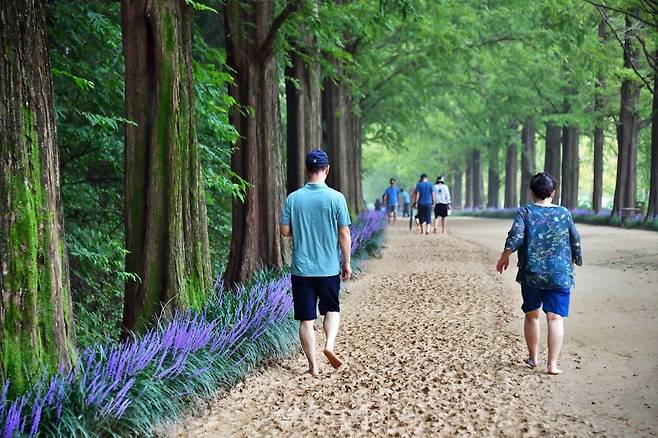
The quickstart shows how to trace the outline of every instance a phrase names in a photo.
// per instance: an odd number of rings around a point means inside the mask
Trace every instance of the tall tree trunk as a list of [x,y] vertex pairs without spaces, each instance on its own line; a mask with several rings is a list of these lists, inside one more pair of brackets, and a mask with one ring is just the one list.
[[74,323],[64,239],[62,205],[60,200],[57,137],[49,58],[46,42],[44,1],[14,0],[0,2],[0,128],[0,382],[12,381],[12,393],[21,393],[31,377],[38,377],[45,365],[52,372],[61,364],[69,366],[74,349]]
[[562,148],[562,166],[561,205],[571,209],[578,207],[579,160],[579,135],[578,128],[573,126],[567,126],[563,128]]
[[593,159],[593,182],[592,205],[592,209],[596,212],[601,211],[602,207],[603,185],[603,146],[604,140],[603,127],[597,126],[594,130],[594,141],[593,148],[594,146]]
[[[637,181],[637,158],[638,126],[639,118],[637,110],[640,89],[636,81],[629,78],[624,80],[621,87],[621,97],[620,114],[617,129],[618,153],[617,172],[613,208],[611,213],[615,215],[620,213],[620,208],[635,207],[636,203]],[[631,30],[634,24],[632,17],[626,16],[626,34],[624,42],[624,68],[629,69],[637,65],[637,51],[632,42],[633,35]]]
[[361,122],[360,118],[354,111],[353,102],[349,99],[347,112],[348,122],[348,162],[350,166],[349,171],[350,179],[353,183],[348,186],[347,198],[348,206],[353,213],[358,214],[362,212],[365,207],[363,198],[362,185],[361,145],[362,141],[361,130]]
[[289,3],[277,18],[273,20],[274,0],[227,0],[225,4],[225,16],[227,36],[227,59],[229,67],[234,71],[235,81],[228,91],[238,104],[231,111],[230,120],[240,134],[232,160],[232,169],[251,185],[243,202],[236,200],[233,205],[231,246],[225,276],[229,283],[244,281],[255,271],[263,266],[280,267],[283,263],[282,241],[278,231],[278,221],[284,193],[278,78],[277,64],[273,54],[272,46],[275,34],[288,15],[294,12],[295,2]]
[[532,119],[527,118],[523,124],[522,133],[522,138],[521,173],[520,204],[530,203],[529,181],[536,171],[536,140],[535,142],[536,132]]
[[496,139],[490,143],[488,150],[488,184],[487,203],[487,207],[492,208],[498,208],[499,204],[500,180],[499,148]]
[[473,206],[475,208],[481,208],[484,206],[483,191],[483,171],[481,151],[479,150],[473,150],[473,172],[472,180]]
[[453,176],[453,186],[451,187],[452,207],[456,208],[458,209],[462,207],[463,177],[463,172],[459,169],[455,169]]
[[469,152],[466,166],[465,179],[465,189],[464,208],[474,208],[473,197],[473,154]]
[[[292,64],[286,67],[285,80],[287,110],[287,189],[289,193],[301,187],[305,182],[306,173],[305,168],[305,154],[312,149],[320,148],[322,139],[320,98],[321,94],[320,83],[320,66],[318,62],[306,62],[300,53],[292,53]],[[307,49],[312,51],[310,59],[316,59],[319,54],[313,49]]]
[[[599,122],[594,130],[593,151],[593,181],[592,204],[592,208],[595,212],[599,212],[602,208],[603,184],[603,153],[604,131],[601,125],[603,119],[600,114],[604,108],[603,99],[601,95],[604,85],[602,75],[599,75],[596,85],[596,93],[594,105],[594,109]],[[605,42],[606,30],[605,20],[602,19],[599,24],[598,32],[599,40],[603,43]]]
[[126,162],[125,179],[126,270],[138,275],[140,280],[126,282],[123,322],[124,331],[143,329],[157,318],[166,303],[166,314],[176,307],[202,307],[205,295],[211,288],[211,276],[205,200],[195,126],[193,78],[191,52],[191,10],[184,0],[170,0],[155,2],[144,0],[129,0],[122,3],[122,28],[125,59],[126,117],[138,125],[126,124],[125,144]]
[[349,199],[350,181],[349,156],[348,148],[350,141],[348,106],[348,101],[345,85],[341,82],[337,83],[328,78],[324,83],[322,94],[322,118],[324,122],[323,139],[331,165],[330,172],[327,181],[328,185],[344,194]]
[[561,154],[562,128],[552,123],[547,123],[546,128],[545,152],[544,171],[554,177],[557,183],[557,188],[553,202],[558,205],[560,201],[561,177]]
[[[654,70],[654,80],[651,123],[651,155],[650,178],[649,183],[650,187],[646,219],[650,220],[658,218],[658,98],[658,70]],[[654,66],[658,65],[658,49],[655,50],[654,57]]]
[[514,208],[518,206],[517,195],[517,144],[512,140],[507,146],[506,150],[505,173],[505,185],[504,208]]

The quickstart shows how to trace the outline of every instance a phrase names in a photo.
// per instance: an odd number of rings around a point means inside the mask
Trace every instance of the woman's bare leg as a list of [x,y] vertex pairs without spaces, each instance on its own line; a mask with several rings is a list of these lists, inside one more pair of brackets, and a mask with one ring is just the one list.
[[540,309],[536,309],[525,314],[524,325],[524,331],[525,339],[527,344],[529,365],[534,367],[538,362],[538,354],[540,330],[540,325],[539,320],[541,312]]
[[548,368],[547,370],[549,374],[559,374],[563,372],[557,367],[558,358],[560,354],[562,345],[564,332],[563,323],[563,317],[551,312],[547,312],[548,332]]

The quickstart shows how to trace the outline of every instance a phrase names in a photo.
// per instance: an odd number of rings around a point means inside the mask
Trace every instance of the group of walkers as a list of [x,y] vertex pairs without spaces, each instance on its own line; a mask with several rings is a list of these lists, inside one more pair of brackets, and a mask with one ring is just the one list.
[[[318,149],[309,152],[306,157],[308,184],[287,196],[280,219],[280,234],[292,238],[293,248],[291,271],[294,318],[300,322],[299,334],[302,347],[308,361],[308,374],[318,378],[320,371],[316,355],[316,340],[314,326],[318,311],[324,317],[323,328],[325,334],[324,355],[332,367],[341,368],[342,362],[334,352],[340,321],[339,293],[342,282],[351,278],[350,255],[351,239],[349,226],[351,222],[345,198],[341,193],[328,187],[325,182],[330,170],[329,159],[324,151]],[[530,180],[530,190],[533,202],[519,208],[505,243],[504,249],[496,265],[496,270],[501,273],[508,268],[510,254],[518,251],[518,273],[516,279],[521,285],[522,309],[525,314],[524,331],[528,352],[525,364],[533,369],[538,365],[540,308],[545,312],[548,323],[548,348],[547,371],[550,375],[562,373],[557,364],[563,340],[563,319],[569,312],[570,291],[573,286],[574,265],[582,265],[580,238],[568,209],[551,203],[556,189],[555,178],[541,171]],[[443,178],[439,176],[434,185],[427,181],[427,174],[422,174],[411,195],[404,196],[405,192],[397,188],[395,179],[391,179],[383,197],[389,222],[395,222],[398,206],[402,203],[404,216],[412,202],[418,211],[416,217],[422,234],[428,234],[434,209],[434,229],[436,233],[436,219],[441,219],[443,233],[451,202],[450,193]]]
[[[396,223],[398,210],[401,204],[403,217],[414,216],[418,232],[422,234],[429,234],[430,226],[433,226],[433,232],[437,233],[438,222],[441,222],[441,232],[446,233],[446,220],[451,208],[451,201],[450,192],[443,176],[438,176],[433,186],[429,181],[426,173],[422,173],[411,194],[397,187],[395,178],[389,179],[389,186],[385,191],[382,198],[386,211],[388,223]],[[409,210],[412,201],[416,214]],[[379,210],[377,201],[374,207]]]

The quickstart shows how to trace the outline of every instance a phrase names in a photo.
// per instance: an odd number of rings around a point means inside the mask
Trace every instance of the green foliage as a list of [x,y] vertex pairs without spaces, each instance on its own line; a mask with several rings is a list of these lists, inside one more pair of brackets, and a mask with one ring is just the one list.
[[[591,136],[595,126],[602,126],[609,141],[605,143],[605,176],[604,198],[612,198],[616,157],[615,125],[619,110],[619,87],[624,78],[642,82],[633,71],[623,68],[623,52],[611,29],[623,36],[624,16],[607,9],[608,35],[602,42],[597,32],[602,16],[593,5],[581,0],[472,2],[416,0],[411,16],[387,14],[385,26],[374,21],[364,32],[353,64],[354,88],[360,99],[366,144],[363,160],[367,174],[364,184],[367,199],[371,201],[380,194],[389,176],[399,176],[409,185],[421,171],[442,173],[463,167],[465,154],[476,148],[486,152],[490,144],[499,145],[499,151],[513,139],[520,144],[520,131],[509,127],[512,120],[517,126],[530,116],[538,130],[539,150],[543,149],[544,123],[578,125],[582,136]],[[649,136],[646,128],[640,135],[638,197],[643,200],[648,190]],[[646,22],[635,24],[636,46],[646,45],[646,53],[651,54],[657,45],[655,22],[645,14]],[[650,115],[651,92],[644,86],[640,95],[639,117],[645,121]],[[639,58],[637,71],[647,79],[652,70],[645,55]],[[641,2],[632,1],[612,7],[643,10]],[[581,200],[591,199],[591,182],[581,186]],[[591,175],[591,155],[582,156],[581,168]],[[597,95],[603,105],[599,111],[594,111],[593,103]],[[535,168],[542,168],[544,158],[539,154]],[[386,154],[385,149],[396,150],[398,154]]]
[[[96,340],[117,338],[122,314],[123,282],[132,275],[124,271],[123,179],[124,175],[124,124],[133,122],[124,118],[124,64],[120,20],[120,3],[96,0],[83,3],[57,1],[48,3],[48,29],[60,148],[61,185],[74,305],[76,312],[76,332],[80,345],[89,345]],[[230,171],[231,148],[238,134],[228,122],[228,110],[234,103],[225,90],[231,78],[224,65],[225,57],[223,51],[207,44],[199,28],[195,28],[193,43],[197,131],[204,177],[213,270],[219,272],[227,259],[231,228],[231,200],[244,195],[246,183]]]
[[76,313],[76,334],[80,345],[89,345],[92,341],[116,338],[122,313],[123,281],[127,275],[123,269],[123,135],[124,117],[122,40],[119,22],[119,4],[98,1],[86,2],[84,8],[73,2],[50,2],[48,13],[48,34],[53,75],[60,153],[61,192],[64,209],[66,238],[74,306]]
[[229,110],[236,102],[227,92],[227,85],[233,80],[225,66],[225,52],[221,49],[210,46],[202,36],[203,29],[197,29],[193,41],[193,60],[195,80],[197,130],[198,141],[201,151],[201,158],[205,187],[208,216],[208,226],[213,272],[218,273],[222,271],[228,257],[231,229],[231,204],[234,198],[243,199],[248,186],[246,182],[231,170],[230,161],[232,146],[237,139],[238,133],[228,120]]

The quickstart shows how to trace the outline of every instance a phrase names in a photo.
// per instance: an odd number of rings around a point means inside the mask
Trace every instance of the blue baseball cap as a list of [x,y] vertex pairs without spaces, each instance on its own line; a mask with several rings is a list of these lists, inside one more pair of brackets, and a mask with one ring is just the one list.
[[320,149],[315,149],[308,152],[306,156],[306,167],[311,168],[316,168],[328,166],[329,162],[328,157],[326,153]]

